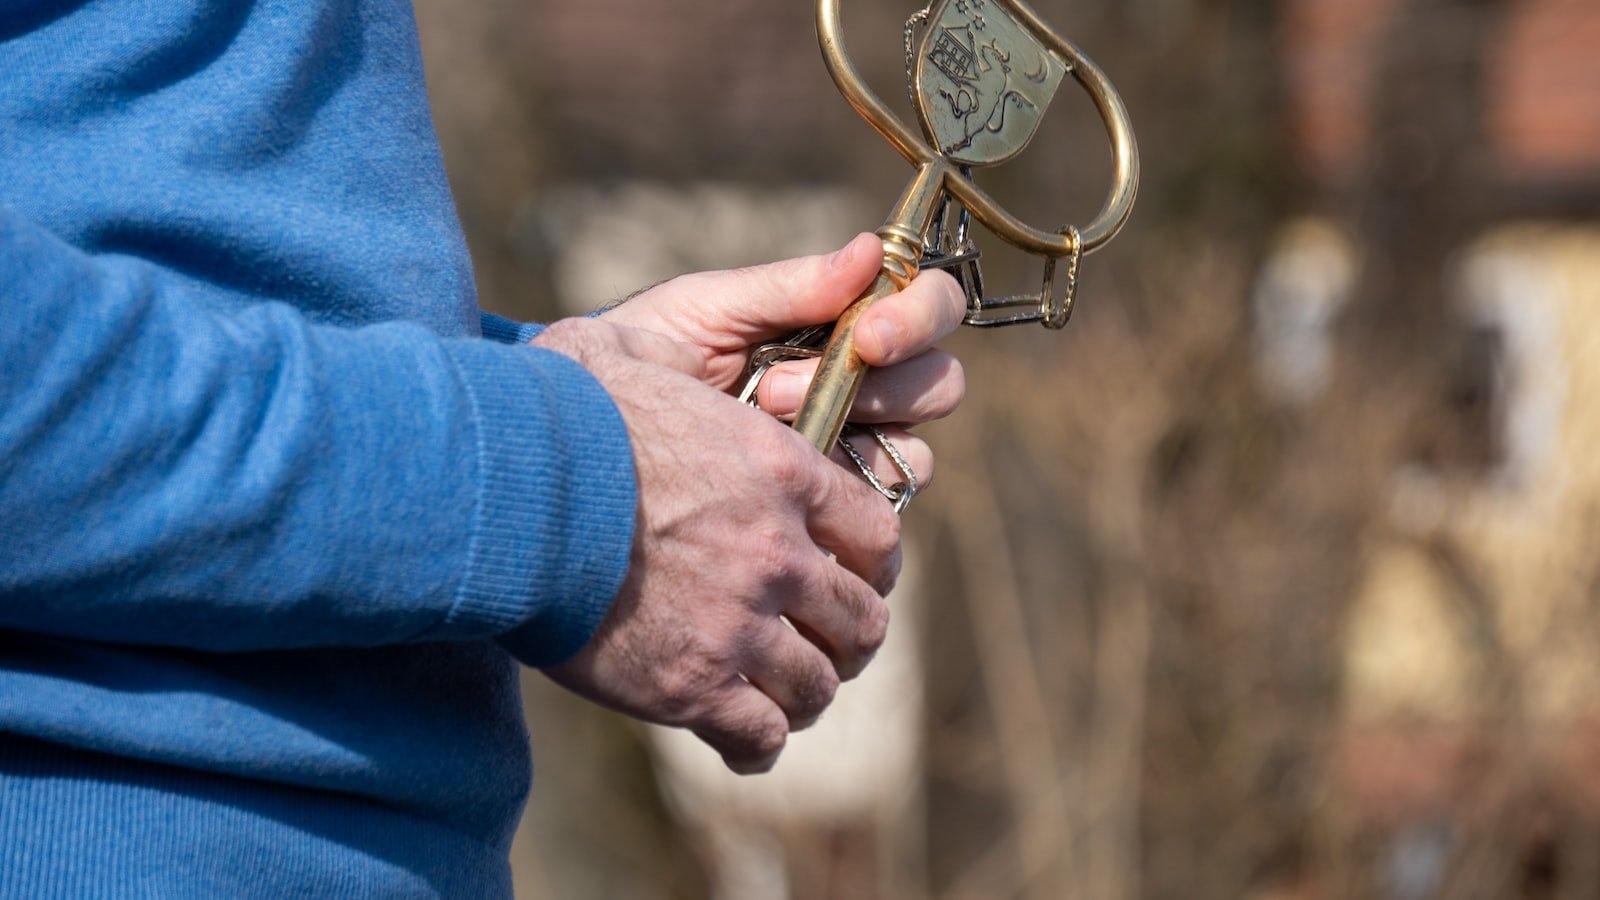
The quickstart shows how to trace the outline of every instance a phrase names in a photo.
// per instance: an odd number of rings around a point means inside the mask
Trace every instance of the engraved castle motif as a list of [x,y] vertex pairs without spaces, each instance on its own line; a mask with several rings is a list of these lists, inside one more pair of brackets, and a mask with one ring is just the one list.
[[[959,123],[960,136],[942,150],[946,153],[954,153],[970,147],[975,139],[986,133],[998,134],[1004,128],[1006,111],[1011,105],[1038,111],[1037,105],[1021,91],[1012,87],[1012,54],[1001,48],[995,38],[978,45],[972,33],[985,27],[983,17],[974,15],[969,23],[958,28],[943,27],[927,56],[928,62],[951,81],[953,90],[941,87],[936,90]],[[1043,82],[1048,70],[1046,63],[1040,60],[1037,74],[1023,74],[1036,83]]]

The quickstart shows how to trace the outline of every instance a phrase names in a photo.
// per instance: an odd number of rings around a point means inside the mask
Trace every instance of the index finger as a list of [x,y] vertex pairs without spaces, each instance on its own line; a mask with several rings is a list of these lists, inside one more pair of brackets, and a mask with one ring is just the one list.
[[863,312],[856,325],[856,350],[867,365],[877,367],[892,365],[917,356],[951,333],[961,324],[966,312],[965,294],[954,277],[942,270],[927,270],[919,274],[906,289],[879,299]]

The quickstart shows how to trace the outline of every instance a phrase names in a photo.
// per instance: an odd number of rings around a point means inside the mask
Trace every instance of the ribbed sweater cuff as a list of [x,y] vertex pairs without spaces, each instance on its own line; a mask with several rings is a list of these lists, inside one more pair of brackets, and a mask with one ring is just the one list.
[[610,397],[586,370],[562,354],[530,347],[511,352],[487,342],[449,341],[449,351],[471,396],[477,424],[478,499],[467,568],[445,628],[485,626],[502,635],[501,643],[527,665],[546,666],[566,660],[586,643],[606,613],[626,573],[635,520],[636,488],[631,448],[625,426]]
[[522,344],[530,341],[545,329],[542,324],[524,323],[487,312],[480,312],[481,333],[483,338],[506,344]]

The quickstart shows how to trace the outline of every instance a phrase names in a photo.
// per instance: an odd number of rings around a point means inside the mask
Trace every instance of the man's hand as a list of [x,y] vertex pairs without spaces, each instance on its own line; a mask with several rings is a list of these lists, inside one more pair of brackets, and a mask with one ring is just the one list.
[[[598,633],[576,658],[547,673],[570,689],[642,719],[693,729],[737,772],[763,772],[774,763],[790,731],[805,727],[823,711],[842,681],[857,675],[884,639],[889,614],[882,597],[892,586],[900,565],[899,522],[888,503],[851,472],[829,462],[777,419],[794,416],[817,366],[815,360],[779,364],[761,382],[757,412],[727,394],[742,382],[751,348],[804,327],[834,320],[872,281],[881,263],[881,243],[863,234],[837,253],[748,269],[683,276],[647,291],[600,319],[558,322],[534,342],[574,356],[614,397],[631,435],[639,484],[639,515],[629,575]],[[857,351],[872,369],[855,404],[852,420],[881,424],[925,484],[932,473],[932,451],[901,427],[948,415],[964,394],[963,370],[953,357],[931,346],[960,323],[966,303],[954,279],[938,272],[920,275],[906,291],[876,302],[858,323]],[[859,447],[882,478],[899,478],[874,441]]]
[[703,383],[705,354],[658,334],[621,326],[608,318],[564,321],[548,328],[534,343],[569,355],[587,368],[611,394],[631,435],[639,488],[638,518],[629,574],[596,636],[574,659],[546,673],[577,693],[642,719],[692,729],[737,772],[763,772],[775,762],[789,731],[810,724],[831,701],[840,681],[858,674],[884,639],[889,614],[883,599],[900,569],[899,522],[890,505],[853,474],[826,460],[784,424]]
[[[882,244],[873,234],[861,234],[834,254],[793,259],[755,268],[685,275],[650,289],[604,315],[606,321],[652,331],[697,348],[704,361],[705,381],[723,391],[742,385],[751,348],[814,324],[832,322],[873,281],[882,263]],[[960,363],[951,355],[931,347],[961,324],[966,302],[957,282],[945,272],[921,273],[906,290],[875,302],[858,322],[856,351],[871,368],[850,416],[853,422],[916,424],[948,415],[963,398],[965,385]],[[796,412],[817,366],[815,359],[780,364],[767,373],[756,397],[761,408],[785,420]]]

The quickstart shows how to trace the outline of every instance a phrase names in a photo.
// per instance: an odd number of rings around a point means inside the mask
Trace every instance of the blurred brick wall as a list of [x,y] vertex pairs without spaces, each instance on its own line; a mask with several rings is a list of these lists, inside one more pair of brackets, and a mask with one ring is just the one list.
[[1360,176],[1373,154],[1377,94],[1397,86],[1382,81],[1386,53],[1399,59],[1440,30],[1458,28],[1464,15],[1499,15],[1480,59],[1487,108],[1479,111],[1495,177],[1511,183],[1600,183],[1600,5],[1590,0],[1512,0],[1500,4],[1434,5],[1396,0],[1288,0],[1283,21],[1285,104],[1292,152],[1303,171],[1319,184],[1340,185]]
[[1299,164],[1320,181],[1344,182],[1358,173],[1371,141],[1370,98],[1376,82],[1375,61],[1382,47],[1385,28],[1402,0],[1289,0],[1284,18],[1283,41],[1286,109],[1291,145]]
[[1502,41],[1489,61],[1488,85],[1491,101],[1488,123],[1491,143],[1506,174],[1515,179],[1541,181],[1577,179],[1600,182],[1600,5],[1590,0],[1522,0],[1512,6]]

